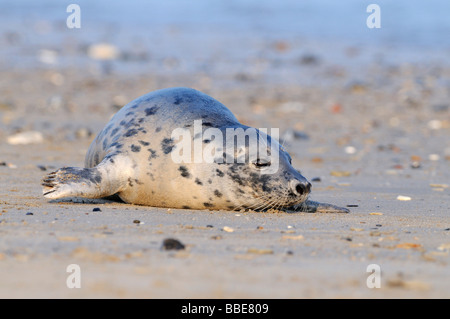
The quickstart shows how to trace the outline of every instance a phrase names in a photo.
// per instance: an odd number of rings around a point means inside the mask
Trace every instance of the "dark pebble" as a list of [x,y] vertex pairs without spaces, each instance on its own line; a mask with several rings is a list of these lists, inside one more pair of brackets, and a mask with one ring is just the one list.
[[37,165],[38,168],[42,171],[46,171],[47,169],[45,166],[41,165]]
[[348,204],[350,205],[345,205],[348,207],[360,207],[356,204]]
[[352,241],[352,238],[348,237],[344,238],[343,239],[347,241]]
[[288,255],[293,255],[293,251],[289,250],[285,253]]
[[315,177],[310,180],[313,182],[321,182],[321,178],[319,177]]
[[211,225],[206,225],[207,228],[213,228],[215,226]]
[[26,215],[33,215],[33,213],[31,212],[27,212]]
[[132,223],[139,224],[141,223],[140,220],[136,220],[138,219],[132,221],[134,222]]
[[446,231],[450,231],[450,228],[445,228],[447,229],[443,229]]
[[101,212],[101,209],[97,207],[93,209],[93,212]]
[[171,238],[167,238],[166,240],[165,238],[162,244],[162,249],[165,250],[180,250],[185,249],[185,246],[181,242],[176,239]]
[[377,227],[382,227],[382,225],[380,224],[376,224]]

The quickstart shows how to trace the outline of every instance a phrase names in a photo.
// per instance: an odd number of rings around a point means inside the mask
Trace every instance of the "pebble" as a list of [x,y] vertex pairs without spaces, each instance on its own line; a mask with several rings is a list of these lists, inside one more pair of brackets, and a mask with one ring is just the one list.
[[313,182],[321,182],[321,178],[319,177],[315,177],[310,180]]
[[133,223],[137,224],[141,224],[141,221],[136,219],[137,220],[133,220]]
[[228,232],[234,232],[234,229],[230,227],[226,226],[225,225],[222,229],[223,231]]
[[437,154],[429,154],[428,159],[431,161],[438,161],[440,158],[441,157]]
[[433,130],[438,130],[442,128],[442,122],[439,120],[432,120],[428,122],[428,127]]
[[356,148],[352,146],[348,146],[344,148],[345,152],[345,153],[350,154],[355,154],[356,152]]
[[348,171],[332,171],[329,173],[333,176],[338,177],[347,177],[351,175],[352,174]]
[[6,167],[14,169],[18,167],[14,164],[5,162],[0,162],[0,166],[6,166]]
[[408,201],[412,199],[412,198],[408,196],[398,195],[397,198],[397,200],[404,201]]
[[101,212],[101,209],[97,207],[95,209],[94,207],[92,211],[95,212]]
[[167,238],[163,241],[161,249],[164,250],[180,250],[185,249],[185,245],[180,242],[179,240],[171,238]]
[[106,43],[100,43],[89,46],[87,54],[91,58],[97,60],[112,60],[116,59],[119,55],[119,50],[113,45]]
[[421,163],[417,161],[413,161],[410,165],[411,168],[416,169],[421,167]]
[[8,136],[7,139],[8,144],[13,145],[22,145],[35,144],[39,144],[43,142],[44,138],[42,133],[38,131],[24,131],[26,132],[22,132]]
[[253,248],[249,248],[247,251],[247,253],[256,254],[272,254],[274,253],[272,249],[261,249]]
[[26,215],[35,215],[31,212],[27,212]]
[[447,184],[429,184],[430,187],[435,188],[447,188],[450,186]]

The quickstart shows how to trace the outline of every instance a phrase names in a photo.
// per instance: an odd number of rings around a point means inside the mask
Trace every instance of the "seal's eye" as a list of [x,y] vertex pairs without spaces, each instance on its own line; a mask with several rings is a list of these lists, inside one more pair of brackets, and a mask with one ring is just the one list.
[[252,163],[254,166],[258,168],[262,168],[267,167],[271,165],[271,162],[266,160],[258,159],[256,161]]

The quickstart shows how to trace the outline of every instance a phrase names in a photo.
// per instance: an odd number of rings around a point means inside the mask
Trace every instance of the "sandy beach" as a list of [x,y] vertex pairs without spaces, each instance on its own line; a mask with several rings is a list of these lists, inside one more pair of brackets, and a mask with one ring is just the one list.
[[[67,12],[56,19],[33,18],[26,21],[33,29],[5,23],[0,31],[2,51],[0,64],[0,298],[450,298],[450,72],[449,47],[434,51],[427,47],[421,51],[387,46],[374,48],[350,43],[338,44],[288,36],[250,36],[245,32],[232,39],[228,33],[200,39],[173,23],[168,23],[164,32],[140,39],[141,32],[132,39],[122,25],[114,38],[114,26],[89,32],[90,23],[83,24],[80,30],[71,30],[64,25]],[[162,88],[176,86],[192,87],[212,96],[228,107],[243,124],[259,128],[279,128],[281,139],[292,157],[293,163],[312,184],[311,199],[350,208],[350,214],[323,214],[276,212],[185,210],[139,206],[106,199],[92,200],[76,198],[49,200],[43,198],[40,182],[44,175],[63,166],[83,166],[86,151],[96,135],[122,106],[141,95]],[[67,288],[67,265],[78,264],[81,271],[81,288]],[[381,287],[368,288],[369,265],[378,265],[381,270]],[[163,250],[163,241],[168,238],[178,239],[185,247],[180,250]],[[412,53],[402,60],[402,52]]]

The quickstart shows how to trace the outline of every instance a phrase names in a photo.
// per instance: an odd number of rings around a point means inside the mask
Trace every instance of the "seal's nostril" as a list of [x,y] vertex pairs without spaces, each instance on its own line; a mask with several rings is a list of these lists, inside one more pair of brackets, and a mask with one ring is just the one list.
[[306,190],[305,185],[304,185],[300,183],[298,184],[297,184],[295,188],[296,192],[300,195],[303,195],[304,194]]

